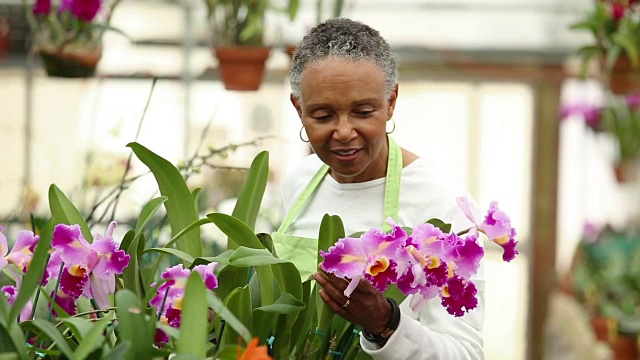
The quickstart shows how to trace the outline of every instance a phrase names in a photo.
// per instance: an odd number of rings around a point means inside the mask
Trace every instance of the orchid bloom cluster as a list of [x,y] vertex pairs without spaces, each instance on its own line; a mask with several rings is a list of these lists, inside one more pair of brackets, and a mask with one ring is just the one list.
[[[82,296],[93,299],[100,308],[107,308],[109,304],[109,295],[115,292],[116,282],[115,276],[122,273],[125,267],[128,266],[130,257],[122,250],[118,250],[118,245],[113,238],[113,233],[116,223],[112,222],[107,229],[104,237],[96,233],[94,243],[88,243],[81,233],[79,225],[70,225],[59,224],[55,226],[51,240],[52,250],[42,281],[43,286],[52,281],[59,281],[59,284],[50,296],[70,315],[77,313],[77,300]],[[11,252],[6,253],[8,248],[6,237],[0,233],[0,252],[3,256],[0,260],[0,269],[10,264],[15,265],[21,275],[15,269],[9,268],[16,284],[15,286],[4,286],[2,290],[12,305],[19,292],[22,281],[22,274],[26,273],[33,257],[35,247],[40,238],[32,232],[24,230],[18,232],[16,242]],[[31,315],[30,302],[21,313],[20,321],[28,320]]]
[[76,303],[80,296],[94,300],[101,309],[109,306],[109,294],[115,293],[116,283],[116,275],[122,273],[129,263],[131,257],[118,247],[118,243],[113,240],[113,232],[117,223],[111,222],[103,236],[96,234],[93,242],[89,244],[83,236],[79,225],[68,225],[60,224],[55,226],[51,242],[53,251],[47,267],[47,272],[52,278],[56,278],[60,275],[60,286],[55,297],[57,303],[70,314],[75,314],[77,310]]
[[[0,270],[6,268],[15,280],[15,285],[9,285],[5,286],[0,289],[8,299],[9,304],[12,305],[17,297],[22,281],[22,274],[26,274],[32,259],[35,246],[40,238],[32,232],[25,230],[19,231],[16,236],[16,241],[11,251],[8,250],[8,243],[6,237],[2,232],[3,228],[0,225]],[[32,311],[32,304],[30,301],[22,310],[20,316],[20,322],[29,319]],[[10,266],[10,264],[15,265],[15,268]]]
[[[36,0],[27,15],[29,19],[32,32],[37,35],[36,41],[43,45],[52,46],[60,50],[67,46],[89,45],[93,47],[99,44],[100,35],[105,29],[94,29],[93,23],[100,22],[106,17],[105,23],[109,21],[109,15],[113,10],[113,5],[110,9],[106,9],[106,0],[62,0],[58,1],[46,0]],[[114,6],[119,2],[115,1]]]
[[[192,270],[188,269],[184,269],[182,264],[177,265],[167,269],[161,274],[161,278],[166,281],[161,284],[154,283],[150,286],[156,288],[156,295],[148,303],[157,309],[157,313],[161,322],[175,328],[179,329],[183,302],[187,281],[192,271],[197,272],[202,278],[207,289],[212,290],[218,287],[218,280],[214,273],[218,265],[217,261],[204,265],[197,265]],[[165,343],[169,340],[167,335],[163,331],[157,330],[155,339],[157,343]]]
[[496,202],[492,202],[483,222],[479,224],[473,215],[467,198],[460,197],[457,202],[464,213],[475,226],[470,229],[464,238],[454,233],[446,233],[430,223],[420,224],[413,229],[410,235],[390,218],[386,219],[393,229],[388,233],[375,228],[368,231],[358,238],[352,237],[342,238],[326,252],[320,251],[324,259],[322,266],[324,270],[337,276],[352,279],[344,293],[348,298],[355,289],[362,278],[367,280],[380,291],[384,291],[390,284],[395,283],[401,291],[407,295],[413,294],[410,305],[413,311],[418,312],[428,300],[439,296],[442,304],[451,315],[458,317],[477,307],[477,290],[471,278],[477,271],[485,252],[478,242],[478,232],[484,233],[490,240],[503,248],[503,260],[509,262],[518,254],[515,228],[511,227],[510,219],[505,213],[499,210]]

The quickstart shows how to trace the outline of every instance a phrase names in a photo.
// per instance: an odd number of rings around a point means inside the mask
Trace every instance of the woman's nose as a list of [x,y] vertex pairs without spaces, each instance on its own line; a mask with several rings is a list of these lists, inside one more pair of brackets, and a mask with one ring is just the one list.
[[346,143],[358,136],[357,135],[357,132],[353,125],[347,116],[340,116],[336,127],[333,133],[333,138],[341,142]]

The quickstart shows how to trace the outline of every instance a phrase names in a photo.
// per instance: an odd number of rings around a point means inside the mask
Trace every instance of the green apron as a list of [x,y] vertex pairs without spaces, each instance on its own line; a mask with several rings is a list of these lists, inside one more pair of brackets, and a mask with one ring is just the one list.
[[[328,172],[329,168],[325,163],[317,172],[295,201],[285,217],[280,227],[272,236],[278,258],[292,262],[300,272],[303,281],[317,271],[317,256],[318,252],[317,239],[306,238],[287,235],[286,232],[291,224]],[[402,167],[403,162],[401,148],[388,136],[389,151],[385,189],[383,224],[383,228],[386,232],[392,228],[386,222],[388,216],[398,222],[398,208]],[[365,231],[369,229],[361,229]]]

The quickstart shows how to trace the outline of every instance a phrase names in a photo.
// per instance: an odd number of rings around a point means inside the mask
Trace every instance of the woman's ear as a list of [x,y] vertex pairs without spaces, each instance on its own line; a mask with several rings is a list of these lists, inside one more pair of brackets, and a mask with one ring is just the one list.
[[301,105],[298,98],[292,93],[290,95],[290,100],[292,104],[296,110],[300,119],[302,119],[302,114]]
[[392,119],[394,111],[398,94],[398,84],[396,84],[396,85],[391,93],[389,98],[388,101],[388,111],[387,109],[388,115],[388,119]]

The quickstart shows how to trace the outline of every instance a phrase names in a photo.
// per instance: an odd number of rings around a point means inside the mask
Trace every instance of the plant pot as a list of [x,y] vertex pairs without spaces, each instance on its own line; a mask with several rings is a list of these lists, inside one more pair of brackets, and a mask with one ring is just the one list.
[[284,51],[285,49],[285,51],[291,60],[293,57],[293,55],[297,47],[298,46],[294,44],[292,45],[286,45]]
[[258,90],[262,81],[265,66],[265,62],[270,54],[271,48],[267,47],[215,47],[215,54],[219,61],[218,70],[225,87],[227,90],[250,91]]
[[613,319],[600,316],[593,316],[591,319],[591,324],[597,340],[607,343],[613,352],[615,360],[638,360],[640,353],[638,348],[637,337],[619,334],[617,333],[617,321]]
[[614,65],[608,80],[608,86],[611,91],[612,92],[617,95],[624,95],[634,93],[640,93],[640,69],[633,69],[630,60],[627,56],[620,56]]
[[89,51],[66,50],[62,51],[54,51],[42,48],[37,50],[37,52],[44,64],[47,74],[52,77],[73,78],[82,78],[94,76],[97,65],[102,56],[101,46]]
[[637,181],[640,175],[640,160],[628,160],[624,161],[618,162],[614,165],[614,169],[616,180],[620,183],[629,183]]

